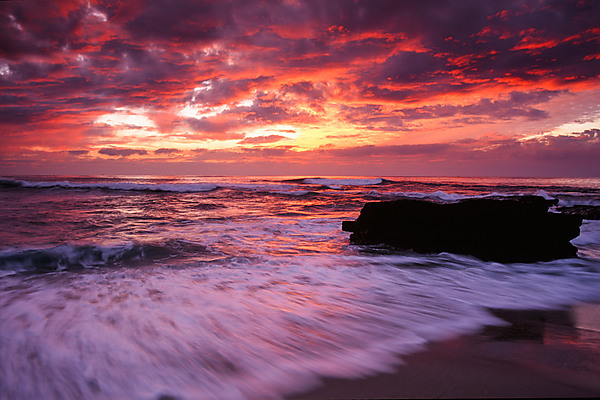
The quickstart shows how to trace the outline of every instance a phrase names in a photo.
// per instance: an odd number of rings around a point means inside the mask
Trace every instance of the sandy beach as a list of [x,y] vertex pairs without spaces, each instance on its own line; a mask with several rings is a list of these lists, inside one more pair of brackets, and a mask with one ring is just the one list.
[[425,351],[402,357],[403,362],[394,373],[377,375],[354,380],[338,379],[325,379],[321,386],[309,392],[292,396],[287,399],[361,399],[384,398],[521,398],[575,397],[582,398],[600,396],[600,305],[585,304],[570,310],[536,311],[493,310],[494,314],[507,322],[506,326],[487,327],[477,334],[430,344]]

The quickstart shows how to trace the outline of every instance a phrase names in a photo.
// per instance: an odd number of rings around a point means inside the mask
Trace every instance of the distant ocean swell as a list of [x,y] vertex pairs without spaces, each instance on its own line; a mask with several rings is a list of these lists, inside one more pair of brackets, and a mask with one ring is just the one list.
[[[441,187],[440,183],[426,182],[418,182],[388,179],[384,178],[300,178],[266,181],[254,183],[232,182],[224,183],[212,178],[212,182],[179,183],[153,182],[135,182],[98,179],[88,182],[73,182],[66,180],[59,181],[49,180],[32,181],[6,178],[0,178],[0,188],[59,189],[124,191],[157,193],[161,192],[172,193],[201,193],[224,189],[245,192],[266,193],[299,196],[310,194],[334,194],[346,191],[363,192],[368,196],[386,199],[397,197],[432,199],[440,201],[455,201],[468,198],[497,197],[520,195],[537,195],[549,199],[559,198],[559,206],[588,205],[600,205],[600,188],[580,188],[570,185],[545,185],[541,184],[529,186],[515,184],[507,185],[490,185],[473,183],[467,184],[453,183],[448,185],[449,189],[458,189],[458,193],[441,190],[413,191],[409,188],[434,189]],[[409,190],[395,191],[396,188]],[[382,187],[381,191],[372,187]],[[367,188],[371,188],[369,191],[363,191]]]
[[147,184],[126,182],[88,183],[81,183],[65,181],[44,181],[32,182],[28,181],[1,179],[0,185],[9,186],[14,186],[26,188],[36,188],[45,189],[50,188],[73,189],[101,189],[112,190],[135,191],[173,192],[178,192],[182,193],[189,192],[206,192],[214,190],[218,187],[213,184]]
[[336,179],[314,178],[305,178],[285,180],[280,183],[274,182],[271,184],[247,184],[241,183],[225,185],[221,184],[203,183],[144,183],[122,182],[88,182],[84,183],[65,181],[29,181],[13,179],[0,179],[0,186],[31,188],[51,188],[74,189],[95,189],[137,191],[172,192],[187,193],[212,191],[218,188],[227,188],[253,190],[264,190],[286,188],[290,184],[319,186],[329,188],[340,189],[344,186],[355,186],[376,185],[393,182],[381,178],[367,179]]

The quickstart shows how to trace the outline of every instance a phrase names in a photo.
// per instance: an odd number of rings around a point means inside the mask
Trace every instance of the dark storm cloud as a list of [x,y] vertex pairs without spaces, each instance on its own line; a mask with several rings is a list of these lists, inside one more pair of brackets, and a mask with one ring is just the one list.
[[140,149],[118,148],[103,148],[98,151],[99,155],[100,154],[117,157],[128,157],[135,154],[142,155],[146,155],[148,151]]

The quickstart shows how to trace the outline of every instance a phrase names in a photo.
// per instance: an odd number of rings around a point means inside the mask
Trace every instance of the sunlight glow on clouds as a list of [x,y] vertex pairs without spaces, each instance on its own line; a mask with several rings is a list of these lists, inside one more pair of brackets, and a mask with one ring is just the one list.
[[556,135],[568,135],[573,133],[571,132],[581,131],[598,128],[600,127],[600,111],[599,113],[587,120],[581,121],[577,121],[561,125],[554,129],[552,133]]
[[325,2],[166,1],[110,2],[100,0],[67,2],[0,2],[0,173],[97,173],[98,168],[115,173],[163,173],[167,167],[171,173],[309,174],[408,175],[414,174],[471,175],[600,175],[598,132],[600,125],[600,55],[599,2],[594,0],[542,1],[538,2],[471,0],[456,2],[351,1],[333,0]]
[[156,126],[152,120],[143,114],[145,110],[130,110],[126,108],[115,109],[113,113],[100,116],[96,121],[98,123],[102,123],[114,126],[128,126],[126,125],[141,127],[155,128]]

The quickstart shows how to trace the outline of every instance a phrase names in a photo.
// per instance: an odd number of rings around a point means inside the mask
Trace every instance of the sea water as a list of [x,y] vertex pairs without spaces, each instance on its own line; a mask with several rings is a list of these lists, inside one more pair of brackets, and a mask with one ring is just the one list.
[[1,177],[0,183],[0,399],[214,399],[277,398],[315,386],[321,377],[356,377],[392,370],[405,355],[423,348],[427,343],[477,331],[485,325],[503,323],[491,315],[489,308],[557,308],[600,299],[600,221],[584,220],[580,236],[572,241],[579,249],[578,257],[548,262],[502,264],[446,253],[426,255],[380,247],[352,245],[340,222],[356,219],[365,202],[406,198],[420,198],[451,202],[465,198],[533,194],[560,200],[558,206],[600,205],[600,179],[581,179],[337,177]]

